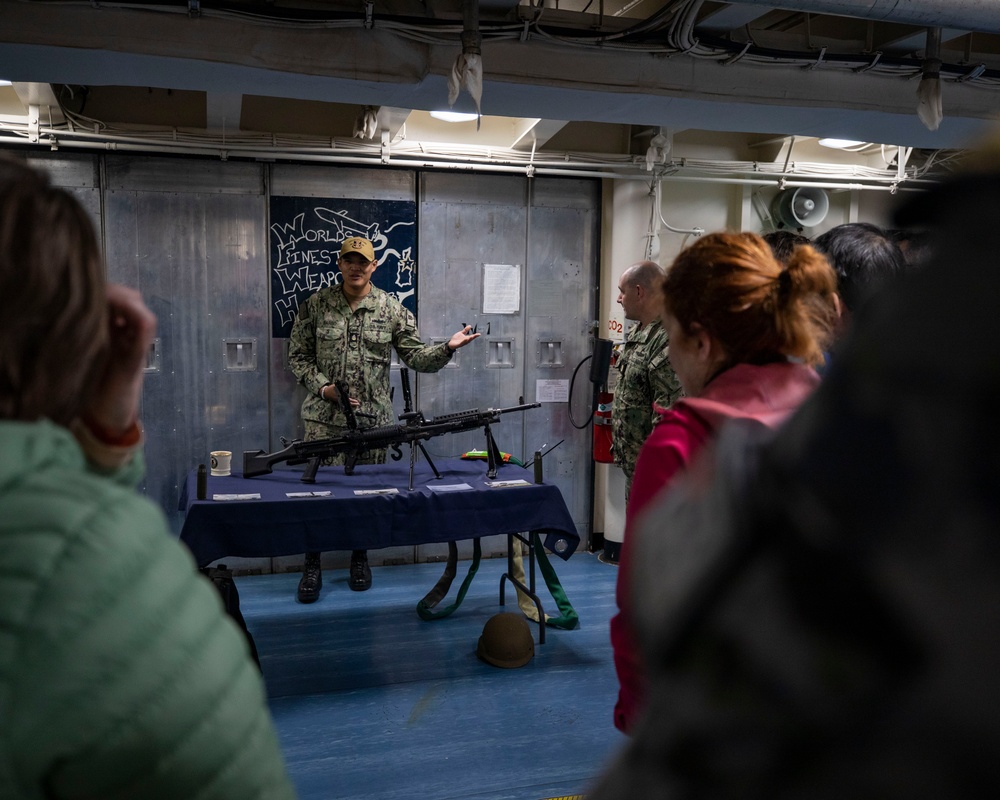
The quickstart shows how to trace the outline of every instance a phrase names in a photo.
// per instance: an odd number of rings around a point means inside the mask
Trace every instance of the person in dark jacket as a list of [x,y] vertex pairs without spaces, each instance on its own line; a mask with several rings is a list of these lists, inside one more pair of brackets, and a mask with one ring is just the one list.
[[169,532],[161,510],[134,491],[143,473],[138,412],[145,355],[155,334],[155,318],[134,290],[106,285],[94,228],[84,209],[68,192],[52,187],[41,173],[13,161],[0,159],[0,502],[0,798],[294,798],[266,704],[261,676],[250,658],[246,639],[224,612],[217,592],[197,571],[192,557]]

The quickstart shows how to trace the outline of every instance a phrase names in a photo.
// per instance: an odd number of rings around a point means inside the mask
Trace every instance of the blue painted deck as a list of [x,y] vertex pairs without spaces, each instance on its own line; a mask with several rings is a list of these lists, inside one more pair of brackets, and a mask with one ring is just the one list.
[[[303,800],[453,800],[536,800],[584,793],[625,738],[612,725],[611,712],[617,689],[608,634],[617,570],[588,553],[578,553],[567,562],[551,559],[569,598],[580,615],[580,627],[572,631],[547,628],[545,645],[537,645],[537,626],[529,622],[536,641],[536,657],[521,669],[503,670],[481,662],[474,652],[484,624],[497,611],[517,611],[516,599],[508,583],[506,606],[499,606],[499,579],[506,566],[506,559],[484,560],[462,606],[449,618],[425,623],[415,613],[416,603],[439,579],[443,564],[419,564],[373,568],[373,589],[360,594],[347,589],[347,570],[325,570],[322,597],[314,605],[301,605],[294,600],[299,573],[239,577],[242,610],[259,649],[272,712],[291,776]],[[451,602],[469,563],[459,562],[459,574],[443,606]],[[547,612],[557,611],[539,575],[540,594]]]

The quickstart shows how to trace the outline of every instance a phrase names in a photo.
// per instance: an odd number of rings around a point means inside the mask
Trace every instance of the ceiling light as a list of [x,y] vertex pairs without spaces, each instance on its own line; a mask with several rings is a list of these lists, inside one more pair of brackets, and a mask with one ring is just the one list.
[[0,87],[5,86],[11,86],[12,82],[8,80],[4,79],[0,79]]
[[862,146],[867,144],[866,142],[853,140],[834,138],[823,138],[818,140],[818,144],[825,147],[840,149],[844,149]]
[[429,111],[430,116],[436,119],[447,122],[464,122],[475,121],[479,116],[475,113],[467,113],[441,110],[443,111]]

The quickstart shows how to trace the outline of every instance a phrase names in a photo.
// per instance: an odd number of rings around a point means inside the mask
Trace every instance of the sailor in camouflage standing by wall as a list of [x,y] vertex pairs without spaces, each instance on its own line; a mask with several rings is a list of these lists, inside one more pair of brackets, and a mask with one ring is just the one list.
[[[343,241],[338,262],[342,283],[319,290],[300,306],[290,337],[289,365],[298,380],[308,391],[301,410],[307,440],[332,437],[348,428],[335,381],[344,381],[348,387],[350,402],[360,413],[371,415],[370,425],[385,425],[394,422],[389,386],[392,347],[408,367],[419,372],[436,372],[448,363],[454,351],[480,336],[467,333],[469,326],[454,334],[446,344],[426,345],[420,340],[413,315],[393,296],[372,285],[371,277],[378,265],[372,243],[366,238],[352,237]],[[308,603],[317,600],[323,583],[319,552],[306,553],[306,561],[298,589],[298,601]],[[362,592],[372,585],[366,550],[355,550],[352,554],[348,587]],[[385,463],[386,450],[363,452],[356,463]],[[328,464],[344,464],[343,454],[324,461]]]
[[618,303],[622,305],[625,317],[638,323],[630,331],[618,356],[616,364],[619,374],[612,407],[612,453],[615,463],[623,469],[626,481],[626,503],[639,450],[651,431],[656,416],[652,404],[668,409],[683,392],[667,357],[668,337],[660,321],[662,308],[661,285],[666,272],[655,262],[641,261],[627,268],[620,278]]

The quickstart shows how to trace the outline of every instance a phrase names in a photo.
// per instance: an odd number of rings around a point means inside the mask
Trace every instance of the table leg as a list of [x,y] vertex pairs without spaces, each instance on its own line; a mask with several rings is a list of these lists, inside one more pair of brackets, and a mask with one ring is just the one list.
[[[505,582],[508,580],[532,600],[538,612],[539,622],[539,644],[545,644],[545,616],[541,601],[535,591],[535,562],[533,546],[530,540],[525,538],[520,534],[508,534],[508,570],[500,577],[499,602],[501,606],[505,606]],[[527,544],[529,551],[529,586],[525,586],[523,582],[514,577],[514,554],[515,540]]]

